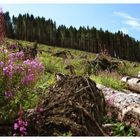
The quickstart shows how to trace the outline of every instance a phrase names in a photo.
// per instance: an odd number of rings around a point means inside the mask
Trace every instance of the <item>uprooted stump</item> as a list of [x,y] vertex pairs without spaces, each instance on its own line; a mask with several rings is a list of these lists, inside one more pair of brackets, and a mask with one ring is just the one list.
[[118,61],[109,59],[103,55],[97,54],[97,55],[94,60],[90,61],[89,62],[92,68],[93,66],[95,69],[95,66],[97,70],[106,70],[111,72],[112,71],[116,70],[121,66],[125,66],[125,63],[121,61]]
[[40,104],[38,108],[31,110],[33,111],[28,111],[27,116],[30,126],[28,135],[34,135],[55,136],[61,136],[65,133],[67,132],[71,132],[73,136],[100,136],[105,135],[105,134],[102,128],[102,119],[104,115],[105,111],[105,102],[104,97],[101,91],[97,88],[95,83],[91,80],[88,78],[80,76],[73,76],[57,75],[57,80],[58,80],[55,86],[49,88],[48,94],[46,96]]

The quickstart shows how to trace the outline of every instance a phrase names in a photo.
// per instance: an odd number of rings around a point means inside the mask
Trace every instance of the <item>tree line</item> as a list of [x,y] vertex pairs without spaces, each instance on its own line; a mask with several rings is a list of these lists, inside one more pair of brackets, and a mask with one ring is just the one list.
[[107,50],[108,54],[113,57],[134,61],[139,61],[140,63],[140,43],[139,41],[120,31],[116,32],[117,33],[112,33],[107,30],[105,32],[101,27],[99,31],[94,27],[91,28],[87,27],[79,27],[79,30],[74,27],[70,26],[71,27],[67,27],[64,25],[59,25],[57,28],[56,23],[56,22],[50,19],[47,20],[43,17],[35,17],[31,14],[30,16],[28,13],[23,15],[19,14],[18,17],[13,16],[11,19],[8,12],[7,11],[4,15],[6,23],[6,34],[8,38],[16,39],[18,40],[35,41],[49,45],[75,49],[91,52],[95,53],[99,53],[102,51]]

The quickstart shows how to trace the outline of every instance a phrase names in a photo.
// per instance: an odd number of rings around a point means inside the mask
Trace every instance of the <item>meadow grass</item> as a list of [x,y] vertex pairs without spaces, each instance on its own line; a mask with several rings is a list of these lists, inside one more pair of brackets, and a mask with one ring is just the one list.
[[[54,83],[51,81],[54,81],[54,77],[55,73],[60,72],[66,74],[70,74],[69,70],[66,70],[65,67],[66,65],[70,65],[69,64],[74,66],[76,75],[81,75],[83,76],[88,75],[88,65],[87,61],[90,61],[94,59],[96,55],[97,54],[81,51],[72,49],[56,47],[57,46],[52,46],[41,44],[39,44],[39,50],[45,50],[45,51],[49,50],[50,47],[52,51],[52,53],[55,53],[59,51],[70,51],[74,58],[69,60],[68,63],[64,63],[62,58],[58,57],[54,57],[51,53],[45,52],[44,52],[38,56],[41,59],[45,66],[45,70],[47,79],[46,80],[50,82],[46,85]],[[121,90],[128,87],[120,82],[121,77],[125,76],[126,75],[133,76],[137,76],[137,75],[140,70],[140,63],[132,62],[105,56],[109,59],[117,60],[121,61],[126,64],[125,65],[118,68],[115,72],[116,73],[107,73],[103,71],[98,74],[99,75],[94,75],[94,72],[91,71],[91,73],[90,78],[94,80],[96,82],[104,85],[118,90]],[[19,41],[22,45],[26,46],[27,45],[32,45],[32,42],[23,41]],[[82,58],[79,57],[81,56],[85,56],[86,54],[87,58],[86,59]],[[14,40],[9,40],[10,42],[14,42]]]
[[116,90],[122,91],[122,90],[127,88],[127,87],[124,83],[123,84],[120,80],[121,77],[116,73],[111,73],[103,72],[99,72],[99,74],[97,75],[92,75],[90,78],[96,82],[105,86],[110,87]]

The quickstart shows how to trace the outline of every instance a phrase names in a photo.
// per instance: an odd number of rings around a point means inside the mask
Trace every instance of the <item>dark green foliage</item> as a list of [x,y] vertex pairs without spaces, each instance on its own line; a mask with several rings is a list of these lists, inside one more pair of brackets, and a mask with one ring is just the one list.
[[32,15],[27,14],[21,15],[20,13],[18,17],[13,16],[12,20],[10,19],[8,11],[7,13],[5,13],[7,33],[7,37],[22,40],[30,41],[34,41],[36,40],[37,42],[60,47],[77,49],[90,52],[96,53],[100,53],[106,50],[107,52],[110,56],[128,60],[135,61],[140,61],[140,42],[135,40],[134,38],[130,37],[126,34],[123,34],[120,30],[116,33],[112,33],[108,31],[103,31],[102,29],[98,30],[96,28],[92,27],[93,28],[85,27],[79,27],[79,29],[75,29],[77,28],[70,26],[68,29],[65,25],[61,25],[57,27],[56,28],[56,23],[50,19],[47,20],[43,17],[35,17]]

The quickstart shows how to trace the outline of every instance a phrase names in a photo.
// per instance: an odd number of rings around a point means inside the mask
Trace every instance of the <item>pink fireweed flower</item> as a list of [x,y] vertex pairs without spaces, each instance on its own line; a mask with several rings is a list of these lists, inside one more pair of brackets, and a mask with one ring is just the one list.
[[3,73],[6,75],[8,72],[8,67],[4,67],[3,69]]
[[12,59],[13,60],[15,56],[15,53],[10,53],[8,56],[10,60]]
[[6,91],[5,94],[6,97],[8,98],[13,96],[12,92],[10,91]]
[[21,128],[20,126],[20,132],[23,133],[24,133],[25,130],[26,132],[26,128],[22,126]]
[[18,52],[15,54],[17,58],[17,59],[22,60],[24,58],[24,54],[23,51],[19,51],[21,52]]
[[18,123],[14,123],[14,130],[17,130],[19,127]]
[[27,132],[28,122],[26,121],[21,120],[23,119],[17,119],[14,124],[14,135],[13,133],[14,136],[19,135],[23,136],[27,134],[26,130]]
[[13,72],[13,64],[9,64],[8,66],[4,67],[3,68],[3,74],[9,76],[9,78],[12,78]]
[[16,136],[15,132],[13,135],[14,136]]
[[0,61],[0,67],[3,67],[4,66],[4,62],[2,61]]
[[25,78],[23,80],[23,84],[27,85],[33,82],[35,77],[34,74],[32,74],[25,76]]

